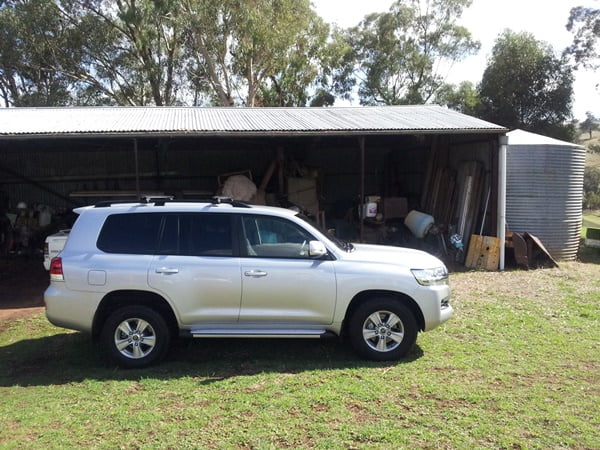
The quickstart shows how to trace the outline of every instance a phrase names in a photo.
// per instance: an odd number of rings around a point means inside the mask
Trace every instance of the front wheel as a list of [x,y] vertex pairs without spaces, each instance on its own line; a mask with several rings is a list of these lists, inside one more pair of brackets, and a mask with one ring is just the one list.
[[162,359],[168,350],[170,335],[168,327],[163,317],[153,309],[139,305],[120,308],[111,313],[104,325],[101,337],[101,342],[109,357],[123,368],[140,368],[148,366]]
[[387,361],[396,360],[406,355],[412,348],[416,341],[418,329],[414,316],[408,308],[397,300],[389,298],[376,298],[368,301],[360,305],[351,315],[348,326],[349,337],[353,347],[357,353],[366,358],[372,360]]

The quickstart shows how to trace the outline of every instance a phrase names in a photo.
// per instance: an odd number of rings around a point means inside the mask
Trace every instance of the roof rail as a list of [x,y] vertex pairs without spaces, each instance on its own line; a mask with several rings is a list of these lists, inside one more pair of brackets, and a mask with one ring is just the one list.
[[94,206],[96,208],[110,207],[110,206],[118,204],[124,204],[139,203],[139,199],[130,199],[128,200],[106,200],[95,203]]
[[250,204],[246,202],[235,200],[229,197],[217,196],[207,199],[176,199],[172,196],[143,196],[139,199],[119,200],[107,200],[99,202],[94,205],[95,208],[109,207],[113,205],[134,203],[145,204],[153,204],[156,206],[163,206],[167,203],[175,202],[180,203],[210,203],[214,205],[224,204],[228,204],[234,207],[251,208]]

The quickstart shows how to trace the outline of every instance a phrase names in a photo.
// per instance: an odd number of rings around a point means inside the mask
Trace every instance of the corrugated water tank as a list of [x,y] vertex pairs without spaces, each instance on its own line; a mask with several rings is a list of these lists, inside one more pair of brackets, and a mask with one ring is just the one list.
[[508,230],[520,233],[528,232],[538,237],[553,257],[559,260],[572,260],[576,258],[579,245],[582,219],[582,203],[585,160],[585,149],[578,145],[519,130],[508,132],[507,164],[506,217]]

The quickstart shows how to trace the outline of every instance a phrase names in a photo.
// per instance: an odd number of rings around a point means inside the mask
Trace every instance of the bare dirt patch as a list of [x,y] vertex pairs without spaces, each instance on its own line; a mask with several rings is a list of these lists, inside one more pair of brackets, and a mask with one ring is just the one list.
[[579,281],[575,294],[583,296],[597,289],[597,283],[600,278],[597,264],[578,262],[569,262],[559,261],[559,268],[547,269],[527,270],[509,269],[503,272],[489,272],[473,271],[462,273],[458,276],[451,276],[451,283],[454,298],[471,298],[480,301],[496,301],[498,295],[509,297],[525,297],[538,300],[545,303],[555,295],[559,295],[555,290],[559,287],[555,280],[574,280]]

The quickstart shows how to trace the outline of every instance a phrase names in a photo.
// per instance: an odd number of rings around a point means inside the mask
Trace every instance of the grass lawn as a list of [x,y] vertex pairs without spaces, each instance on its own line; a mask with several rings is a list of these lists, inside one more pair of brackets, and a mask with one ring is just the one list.
[[600,215],[592,213],[587,213],[589,214],[584,213],[583,217],[582,226],[581,237],[585,239],[587,228],[600,228]]
[[589,167],[593,167],[600,168],[600,153],[592,153],[588,152],[586,155],[586,166]]
[[587,214],[583,216],[583,222],[586,227],[599,228],[600,228],[600,216],[595,214]]
[[336,342],[273,340],[201,340],[179,343],[166,361],[157,367],[138,371],[123,371],[105,363],[85,335],[52,327],[41,314],[0,324],[0,448],[51,448],[74,447],[124,448],[506,448],[600,448],[600,270],[597,264],[571,262],[556,269],[496,273],[468,272],[453,275],[455,317],[441,328],[419,335],[418,344],[408,359],[393,364],[366,362],[356,358],[346,345]]

